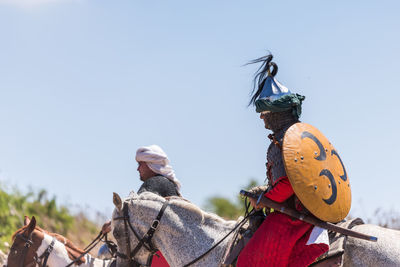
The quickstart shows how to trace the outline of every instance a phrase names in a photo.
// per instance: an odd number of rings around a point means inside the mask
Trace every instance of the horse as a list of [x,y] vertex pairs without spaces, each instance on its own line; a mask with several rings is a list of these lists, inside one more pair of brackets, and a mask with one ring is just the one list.
[[112,260],[102,260],[95,258],[88,254],[86,254],[82,257],[80,257],[84,251],[76,246],[69,240],[60,234],[52,233],[42,229],[36,225],[36,220],[33,215],[32,220],[25,216],[24,226],[16,231],[12,237],[13,241],[7,260],[5,267],[33,267],[37,266],[60,267],[71,265],[72,266],[89,267],[112,267]]
[[[113,200],[115,206],[111,222],[112,232],[118,245],[117,267],[140,266],[148,266],[149,259],[154,249],[159,249],[163,254],[171,267],[194,266],[201,266],[216,267],[221,265],[231,237],[223,240],[217,247],[216,243],[230,233],[238,223],[234,221],[227,221],[214,214],[205,212],[190,202],[181,198],[175,197],[164,198],[150,192],[138,194],[132,192],[123,202],[118,194],[114,193]],[[343,255],[343,266],[400,266],[400,231],[389,229],[374,225],[366,224],[354,226],[353,230],[378,237],[378,242],[372,242],[350,237],[347,237],[347,246]],[[215,246],[209,253],[195,262],[192,261],[207,251]],[[320,263],[316,266],[334,266],[327,261]]]

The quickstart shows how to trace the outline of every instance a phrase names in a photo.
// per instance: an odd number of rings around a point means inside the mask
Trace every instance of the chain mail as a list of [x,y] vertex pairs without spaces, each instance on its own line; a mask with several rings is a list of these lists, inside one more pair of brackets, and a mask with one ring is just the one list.
[[268,149],[267,154],[267,177],[271,185],[275,185],[280,177],[286,176],[286,172],[284,166],[281,147],[282,147],[283,139],[285,133],[288,128],[295,123],[299,121],[293,116],[291,111],[286,111],[284,112],[275,112],[267,113],[266,117],[268,128],[272,130],[274,138],[278,144],[272,141]]
[[146,180],[138,190],[138,194],[147,191],[157,194],[163,197],[172,196],[179,196],[179,192],[178,192],[174,183],[166,177],[158,175],[150,178]]

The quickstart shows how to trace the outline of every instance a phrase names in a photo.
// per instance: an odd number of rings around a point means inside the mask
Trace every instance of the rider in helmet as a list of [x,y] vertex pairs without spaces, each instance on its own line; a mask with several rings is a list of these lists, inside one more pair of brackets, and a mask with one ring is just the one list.
[[[268,190],[264,192],[264,196],[274,201],[282,203],[301,212],[308,213],[296,196],[285,170],[282,155],[282,141],[286,131],[289,127],[298,122],[301,114],[301,105],[305,97],[291,92],[274,78],[277,72],[277,66],[272,61],[272,55],[268,55],[250,62],[262,64],[255,78],[255,92],[251,99],[250,104],[255,104],[257,113],[261,113],[260,117],[264,122],[265,128],[273,132],[268,136],[271,142],[268,149],[266,166],[267,170]],[[327,230],[320,232],[326,239],[318,239],[318,243],[313,243],[309,237],[315,226],[276,211],[268,215],[239,256],[237,263],[237,267],[252,266],[308,266],[319,256],[328,251],[329,245],[320,240],[327,240]],[[251,198],[252,205],[257,209],[261,208]]]

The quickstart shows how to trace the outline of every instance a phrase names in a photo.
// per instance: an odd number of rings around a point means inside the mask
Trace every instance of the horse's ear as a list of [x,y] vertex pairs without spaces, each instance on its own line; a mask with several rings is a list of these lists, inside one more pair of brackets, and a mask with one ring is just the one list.
[[25,215],[24,218],[24,226],[28,225],[30,222],[31,221],[28,216]]
[[113,195],[113,202],[116,208],[120,211],[121,211],[122,207],[122,201],[120,197],[117,193],[114,192]]
[[32,218],[29,223],[27,228],[28,234],[32,233],[35,229],[36,225],[36,220],[34,216],[32,216]]

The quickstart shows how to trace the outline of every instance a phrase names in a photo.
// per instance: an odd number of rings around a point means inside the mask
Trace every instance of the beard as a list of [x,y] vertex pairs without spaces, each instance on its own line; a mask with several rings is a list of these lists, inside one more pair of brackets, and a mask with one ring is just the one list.
[[291,110],[287,111],[279,112],[271,112],[265,113],[263,119],[265,127],[265,128],[270,130],[274,132],[274,133],[279,131],[290,125],[295,123],[298,122],[298,119],[294,117]]

